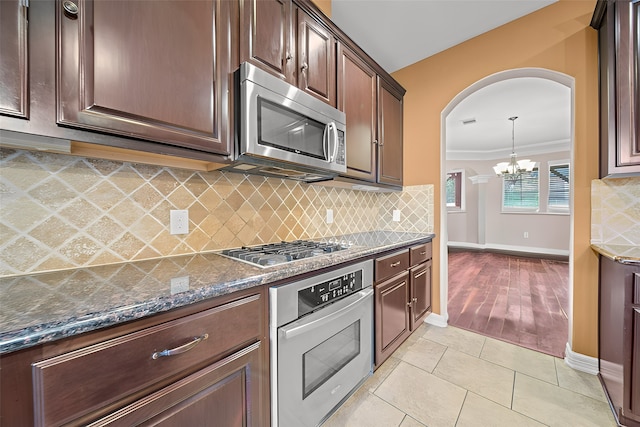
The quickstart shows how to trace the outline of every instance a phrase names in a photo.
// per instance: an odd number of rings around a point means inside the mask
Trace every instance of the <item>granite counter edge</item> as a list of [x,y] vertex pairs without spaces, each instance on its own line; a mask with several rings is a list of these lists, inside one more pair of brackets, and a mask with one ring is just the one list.
[[144,318],[213,298],[295,277],[312,271],[353,261],[376,254],[431,241],[436,236],[432,234],[423,234],[422,236],[374,247],[361,247],[352,249],[345,254],[338,252],[329,256],[299,261],[288,265],[286,269],[271,270],[265,269],[262,273],[229,282],[203,287],[169,297],[155,298],[131,305],[118,307],[102,312],[90,313],[77,317],[71,317],[62,321],[35,325],[11,331],[0,333],[0,355],[28,348],[34,346],[113,326],[130,321]]

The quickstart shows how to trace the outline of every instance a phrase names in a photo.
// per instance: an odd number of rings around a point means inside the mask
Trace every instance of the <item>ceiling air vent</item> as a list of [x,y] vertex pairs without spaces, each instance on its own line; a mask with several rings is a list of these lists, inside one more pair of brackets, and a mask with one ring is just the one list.
[[468,125],[476,123],[476,119],[474,118],[468,118],[470,119],[466,119],[462,120],[462,124],[464,125]]

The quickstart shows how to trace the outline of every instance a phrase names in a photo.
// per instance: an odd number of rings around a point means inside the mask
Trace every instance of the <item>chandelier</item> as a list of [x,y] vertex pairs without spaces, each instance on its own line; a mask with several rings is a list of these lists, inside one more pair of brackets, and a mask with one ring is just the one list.
[[508,118],[512,123],[512,151],[509,162],[501,162],[494,166],[493,168],[497,176],[502,178],[510,183],[514,183],[520,179],[523,173],[532,171],[536,163],[528,159],[517,160],[515,152],[515,120],[519,117],[515,116]]

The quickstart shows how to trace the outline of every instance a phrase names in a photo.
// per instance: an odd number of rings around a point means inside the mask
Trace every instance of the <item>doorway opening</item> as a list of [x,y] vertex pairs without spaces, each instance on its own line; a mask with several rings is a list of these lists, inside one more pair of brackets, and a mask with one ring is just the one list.
[[[574,79],[564,74],[545,69],[526,68],[503,71],[479,80],[455,96],[441,114],[441,210],[440,233],[441,238],[440,287],[441,324],[451,324],[561,357],[564,349],[570,342],[572,327],[573,243]],[[530,177],[537,184],[535,204],[514,207],[505,202],[508,191],[491,167],[509,158],[513,136],[518,159],[530,159],[536,163],[536,170]],[[566,323],[554,340],[553,349],[537,348],[532,342],[543,339],[548,330],[558,330],[553,324],[559,318],[542,320],[541,306],[554,298],[558,303],[549,311],[557,311]],[[558,173],[565,173],[569,188],[561,207],[552,196],[551,185]],[[494,316],[503,310],[511,292],[511,319],[491,320],[491,312],[495,307]],[[473,291],[473,281],[482,280],[481,268],[495,287]],[[478,263],[464,279],[457,275],[461,266],[471,266],[471,258]],[[495,106],[478,110],[477,103],[490,94]],[[462,296],[459,287],[450,289],[449,277],[452,281],[466,280]],[[465,193],[466,200],[451,197],[452,188]],[[547,131],[563,125],[565,131],[560,137]],[[450,264],[448,254],[450,249],[455,250],[456,264]],[[520,116],[514,132],[509,117]],[[452,176],[463,181],[462,186],[452,187]],[[562,94],[557,98],[545,95],[546,87],[552,92]],[[514,307],[516,298],[524,302],[524,306]],[[461,251],[469,258],[460,264]],[[531,295],[531,283],[536,286],[536,296]],[[562,111],[557,114],[548,114],[557,108]],[[538,311],[538,320],[534,319],[534,309]],[[499,337],[506,325],[505,336]],[[541,295],[549,300],[542,302]],[[479,314],[475,320],[471,314]],[[514,325],[515,316],[519,323]]]

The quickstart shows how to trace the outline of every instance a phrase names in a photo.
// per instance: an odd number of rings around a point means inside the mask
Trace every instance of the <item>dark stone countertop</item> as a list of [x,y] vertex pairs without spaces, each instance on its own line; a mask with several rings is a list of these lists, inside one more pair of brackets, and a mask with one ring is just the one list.
[[289,278],[315,270],[332,266],[401,247],[430,241],[435,235],[426,233],[400,233],[389,231],[378,231],[341,236],[337,239],[353,244],[349,249],[326,255],[309,258],[269,268],[259,268],[212,252],[125,263],[0,278],[0,354],[6,353],[164,312],[219,296]]
[[618,263],[625,264],[640,265],[640,247],[638,246],[603,244],[591,244],[592,249],[598,253]]

